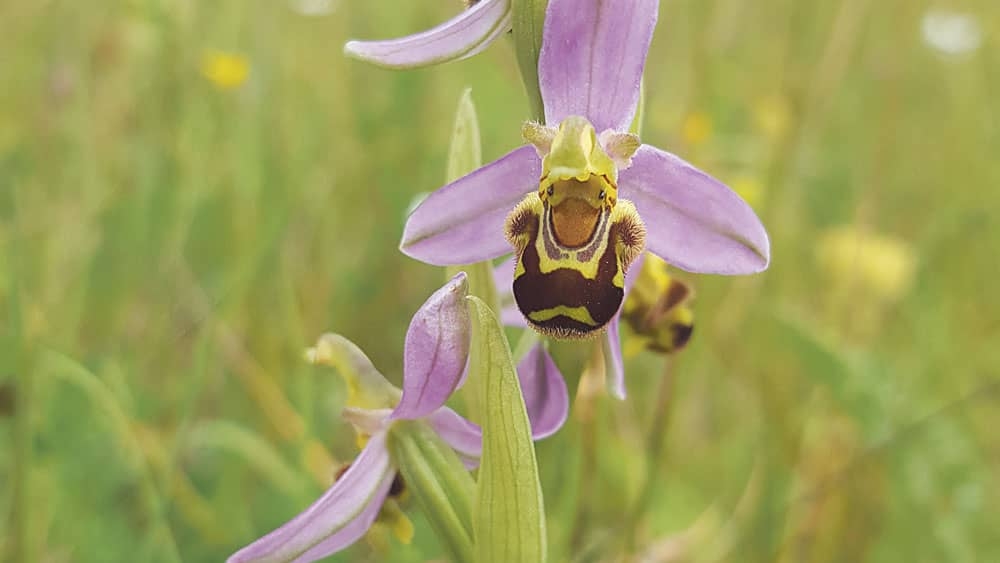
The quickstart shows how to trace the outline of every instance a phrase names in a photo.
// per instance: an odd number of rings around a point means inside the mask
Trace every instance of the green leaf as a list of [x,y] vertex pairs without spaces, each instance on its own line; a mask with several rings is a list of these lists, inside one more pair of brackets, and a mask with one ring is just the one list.
[[471,88],[466,88],[463,92],[457,107],[447,166],[447,182],[451,182],[479,168],[482,164],[480,132],[476,110],[471,97]]
[[[482,162],[479,125],[476,110],[471,97],[471,89],[466,88],[459,101],[456,114],[447,167],[447,181],[451,182],[479,168]],[[464,271],[468,275],[469,294],[481,298],[492,308],[499,309],[499,300],[493,276],[493,267],[491,262],[485,261],[474,264],[446,267],[446,278],[449,279],[459,272]],[[468,418],[476,423],[480,422],[483,410],[479,402],[479,380],[469,380],[462,390],[462,394],[469,407]]]
[[[447,181],[451,182],[479,168],[482,162],[479,125],[476,110],[471,97],[471,89],[465,89],[459,101],[453,131],[447,167]],[[459,271],[465,271],[468,275],[470,295],[474,295],[482,299],[491,307],[496,307],[498,300],[495,284],[493,279],[492,264],[488,261],[475,264],[460,266],[453,266],[446,269],[446,277],[450,279]]]
[[486,408],[483,423],[483,448],[477,490],[477,503],[474,521],[477,559],[478,563],[540,563],[546,560],[546,542],[543,500],[529,422],[514,365],[506,338],[495,315],[482,300],[470,295],[474,311],[472,356],[470,360],[470,377],[479,380],[481,392],[480,403]]

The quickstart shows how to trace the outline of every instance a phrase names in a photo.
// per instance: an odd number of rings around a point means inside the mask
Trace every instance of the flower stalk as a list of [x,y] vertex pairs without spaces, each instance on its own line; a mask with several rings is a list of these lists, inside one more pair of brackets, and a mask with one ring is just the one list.
[[399,421],[394,424],[388,435],[387,445],[391,456],[396,460],[407,488],[413,495],[452,560],[461,563],[473,563],[472,506],[475,484],[470,475],[452,449],[428,426],[414,421]]
[[544,108],[538,78],[538,62],[542,43],[543,27],[548,0],[511,0],[512,6],[512,32],[515,51],[531,112],[531,119],[535,121],[544,121]]
[[14,375],[13,398],[13,459],[11,475],[12,493],[12,528],[11,537],[13,546],[10,551],[16,560],[31,561],[36,559],[33,524],[34,520],[32,498],[34,489],[32,476],[34,459],[32,417],[33,397],[32,356],[22,314],[19,269],[20,257],[16,252],[12,261],[13,266],[7,306],[12,330],[6,350],[14,351],[0,362],[0,368],[9,369]]

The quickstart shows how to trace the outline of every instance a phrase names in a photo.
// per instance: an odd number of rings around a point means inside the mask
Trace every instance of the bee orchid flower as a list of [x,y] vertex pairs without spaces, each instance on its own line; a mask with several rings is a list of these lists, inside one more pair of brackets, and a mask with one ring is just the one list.
[[[397,422],[415,421],[436,434],[469,468],[476,466],[482,450],[482,430],[444,404],[463,380],[469,349],[470,319],[467,300],[468,284],[464,273],[460,273],[430,297],[412,319],[405,340],[403,389],[395,388],[377,370],[362,351],[341,335],[327,334],[306,354],[311,362],[337,368],[347,382],[348,398],[343,417],[354,425],[365,444],[360,454],[316,502],[285,524],[230,556],[229,563],[259,561],[312,561],[342,550],[360,539],[375,522],[392,490],[399,487],[399,464],[389,444]],[[534,439],[539,439],[554,433],[564,423],[568,410],[568,394],[564,382],[547,353],[537,346],[517,367]]]
[[400,249],[412,257],[434,265],[464,264],[493,259],[513,251],[515,258],[512,288],[517,305],[528,324],[542,333],[558,338],[594,337],[604,331],[617,340],[617,317],[625,292],[627,270],[645,249],[688,272],[735,275],[760,272],[768,267],[770,250],[767,234],[753,210],[729,187],[671,153],[644,143],[629,131],[639,100],[641,79],[658,12],[658,0],[550,0],[546,11],[538,69],[546,123],[526,123],[521,130],[527,144],[430,194],[412,213],[405,226]]
[[511,30],[511,0],[485,0],[478,2],[469,2],[470,7],[449,21],[426,31],[397,39],[374,41],[362,41],[352,40],[345,44],[344,51],[346,55],[386,68],[401,69],[422,67],[470,57],[483,51],[495,40]]

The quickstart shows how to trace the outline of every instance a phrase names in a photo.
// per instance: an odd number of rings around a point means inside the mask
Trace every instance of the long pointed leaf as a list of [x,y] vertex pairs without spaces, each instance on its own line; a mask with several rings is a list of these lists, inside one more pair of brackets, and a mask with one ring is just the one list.
[[485,408],[483,422],[483,451],[477,489],[477,510],[474,520],[477,563],[540,563],[546,560],[545,521],[542,494],[528,417],[507,340],[495,315],[482,300],[470,295],[473,306],[473,354],[470,367],[472,377],[480,378],[481,403]]
[[[482,166],[480,131],[476,109],[471,97],[471,88],[465,88],[457,107],[447,167],[447,181],[452,182]],[[469,287],[469,294],[481,298],[492,308],[497,307],[498,301],[497,290],[493,275],[493,266],[489,260],[472,264],[446,267],[446,275],[449,279],[460,271],[467,272]],[[479,423],[483,409],[479,403],[480,392],[479,387],[481,382],[477,379],[467,379],[461,393],[469,406],[467,416],[471,421]]]

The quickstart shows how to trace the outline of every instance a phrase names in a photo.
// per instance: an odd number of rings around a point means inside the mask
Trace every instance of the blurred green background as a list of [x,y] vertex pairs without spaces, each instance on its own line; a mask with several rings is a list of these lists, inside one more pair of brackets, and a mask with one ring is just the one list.
[[[0,3],[0,499],[0,561],[217,561],[301,511],[326,487],[336,467],[356,455],[353,431],[338,418],[344,390],[335,372],[306,366],[301,353],[324,331],[338,331],[359,344],[389,378],[399,381],[404,333],[411,314],[444,279],[441,270],[409,260],[396,250],[407,208],[415,196],[442,184],[455,104],[467,85],[478,108],[486,161],[515,148],[527,107],[508,40],[469,60],[419,71],[390,73],[342,57],[346,39],[394,37],[425,29],[458,13],[458,2],[377,0],[10,2]],[[680,154],[735,187],[758,211],[773,237],[773,266],[751,279],[679,275],[697,289],[693,344],[668,361],[647,351],[630,354],[627,402],[581,394],[563,431],[538,445],[553,561],[1000,561],[1000,257],[1000,105],[1000,6],[994,2],[664,0],[647,68],[646,141]],[[381,528],[333,561],[426,561],[443,553],[415,509],[416,538],[406,547]],[[556,350],[575,391],[580,348],[560,345]]]

